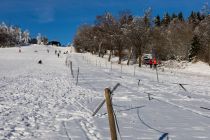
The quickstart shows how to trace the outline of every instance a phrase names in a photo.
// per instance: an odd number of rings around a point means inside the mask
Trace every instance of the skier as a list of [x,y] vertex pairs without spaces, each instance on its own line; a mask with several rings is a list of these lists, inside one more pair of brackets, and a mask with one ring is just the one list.
[[58,59],[60,55],[58,52],[57,56],[58,54]]

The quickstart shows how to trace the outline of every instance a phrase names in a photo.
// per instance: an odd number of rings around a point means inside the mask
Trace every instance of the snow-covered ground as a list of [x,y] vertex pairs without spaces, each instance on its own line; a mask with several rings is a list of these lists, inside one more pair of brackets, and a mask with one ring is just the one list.
[[[106,107],[105,104],[94,117],[92,115],[94,111],[104,98],[104,90],[106,87],[113,88],[118,82],[120,85],[115,91],[112,99],[119,129],[118,137],[124,140],[157,140],[164,136],[167,132],[170,140],[185,140],[210,139],[210,77],[208,72],[200,74],[194,71],[197,67],[180,71],[172,69],[158,70],[158,76],[159,82],[157,82],[156,71],[145,67],[141,68],[134,66],[118,65],[114,63],[111,64],[104,59],[88,54],[79,54],[75,53],[67,54],[63,54],[66,48],[57,48],[49,46],[39,46],[36,45],[28,47],[22,47],[22,52],[18,54],[18,48],[8,48],[0,49],[0,139],[47,140],[109,140],[110,136]],[[65,65],[66,60],[72,60],[74,78],[72,77],[70,68]],[[55,49],[63,51],[59,58],[55,53]],[[79,68],[78,84],[76,86],[76,80],[78,68]],[[43,64],[38,64],[38,60],[42,60]],[[148,99],[148,94],[151,94],[151,100]],[[183,84],[184,90],[179,84]],[[49,53],[46,52],[49,48]]]

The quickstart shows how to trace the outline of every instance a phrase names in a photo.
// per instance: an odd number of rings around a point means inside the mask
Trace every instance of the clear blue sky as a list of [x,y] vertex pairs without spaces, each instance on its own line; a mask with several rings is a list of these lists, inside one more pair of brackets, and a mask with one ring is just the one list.
[[184,16],[188,16],[192,10],[196,11],[200,11],[204,3],[208,2],[210,5],[210,0],[1,0],[0,5],[0,22],[4,21],[8,24],[20,26],[23,29],[27,29],[30,31],[31,35],[35,37],[39,33],[47,36],[51,40],[57,40],[64,44],[71,42],[75,34],[78,27],[83,24],[87,23],[94,24],[95,16],[102,14],[106,11],[108,11],[116,15],[122,10],[129,9],[135,15],[143,15],[144,10],[151,6],[153,16],[158,14],[162,16],[166,12],[170,12],[168,13],[183,11]]

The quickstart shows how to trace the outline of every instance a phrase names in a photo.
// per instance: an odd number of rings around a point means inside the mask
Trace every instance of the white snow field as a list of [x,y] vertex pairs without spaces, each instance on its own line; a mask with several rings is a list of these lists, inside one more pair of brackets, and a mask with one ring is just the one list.
[[[62,54],[67,48],[57,48],[49,46],[42,46],[34,45],[21,48],[22,52],[18,54],[18,48],[0,48],[0,139],[3,140],[111,140],[110,135],[106,105],[104,105],[95,116],[92,116],[93,112],[104,99],[104,89],[108,87],[112,89],[118,82],[120,85],[114,92],[112,101],[119,128],[118,139],[125,140],[160,140],[166,139],[165,134],[171,140],[210,140],[210,73],[201,74],[191,73],[189,70],[185,72],[167,71],[158,71],[159,83],[157,80],[156,71],[148,68],[139,68],[132,66],[121,66],[113,63],[112,65],[104,59],[88,54],[80,54],[76,53],[66,54]],[[72,61],[74,79],[71,73],[70,68],[65,65],[66,61]],[[55,54],[55,49],[63,51],[59,58]],[[78,84],[76,86],[76,80],[78,68],[79,68]],[[38,64],[38,60],[42,60],[43,64]],[[150,100],[147,95],[151,93]],[[179,84],[183,84],[183,89]],[[46,52],[49,48],[49,53]]]

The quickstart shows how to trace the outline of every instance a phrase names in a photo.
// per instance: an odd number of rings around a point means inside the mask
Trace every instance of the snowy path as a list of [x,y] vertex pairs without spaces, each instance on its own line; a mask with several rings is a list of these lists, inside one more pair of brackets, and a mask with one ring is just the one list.
[[[70,69],[65,66],[66,55],[62,55],[59,59],[54,53],[55,48],[49,47],[50,53],[46,52],[46,46],[24,47],[20,55],[17,48],[5,49],[0,49],[0,139],[11,139],[58,140],[109,140],[110,138],[108,122],[105,104],[101,109],[93,118],[92,113],[104,98],[104,88],[108,87],[113,88],[117,83],[121,84],[114,93],[113,100],[114,109],[116,113],[121,135],[123,140],[149,139],[153,140],[158,139],[165,133],[169,133],[169,138],[173,140],[185,140],[210,139],[210,110],[204,108],[210,108],[210,86],[210,78],[207,76],[201,76],[189,74],[162,72],[159,73],[160,83],[156,82],[156,78],[155,71],[146,68],[136,69],[136,76],[133,76],[133,66],[127,67],[123,66],[123,71],[121,75],[119,65],[112,65],[112,70],[110,70],[110,64],[103,59],[87,54],[79,54],[73,53],[68,56],[73,63],[74,77],[76,77],[78,66],[80,71],[78,86],[75,85],[76,81],[71,75]],[[188,84],[183,86],[189,91],[185,92],[180,86],[173,84],[178,82]],[[152,100],[148,100],[147,92],[151,94]],[[37,63],[40,58],[43,62],[42,66]],[[138,80],[141,80],[139,87]]]

